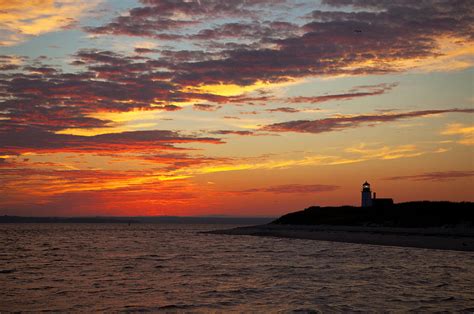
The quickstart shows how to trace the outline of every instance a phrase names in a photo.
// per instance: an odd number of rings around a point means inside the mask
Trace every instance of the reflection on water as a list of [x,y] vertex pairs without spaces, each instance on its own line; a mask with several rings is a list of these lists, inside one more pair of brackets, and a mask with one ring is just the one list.
[[378,310],[474,310],[474,253],[336,243],[320,241],[200,234],[199,231],[226,228],[230,225],[139,224],[128,226],[124,224],[0,224],[0,311],[41,310],[66,311],[147,311],[167,310],[176,311],[246,311],[283,310],[292,311],[319,310],[325,311]]

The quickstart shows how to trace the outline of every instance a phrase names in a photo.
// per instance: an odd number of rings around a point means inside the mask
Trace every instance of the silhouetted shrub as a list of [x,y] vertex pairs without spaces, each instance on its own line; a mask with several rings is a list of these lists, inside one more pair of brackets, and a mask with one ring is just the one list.
[[391,227],[430,227],[453,226],[462,225],[468,227],[474,227],[474,203],[470,202],[462,202],[458,203],[443,201],[439,202],[425,201],[418,201],[395,204],[381,208],[375,207],[364,207],[366,208],[348,206],[334,207],[310,207],[302,211],[286,214],[271,223],[276,224],[315,225],[347,225],[354,226],[375,225]]

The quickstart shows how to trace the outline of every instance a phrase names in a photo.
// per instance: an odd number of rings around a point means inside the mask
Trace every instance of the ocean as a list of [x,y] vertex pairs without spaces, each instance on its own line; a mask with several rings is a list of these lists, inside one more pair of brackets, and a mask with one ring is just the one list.
[[474,253],[464,252],[354,244],[307,240],[206,234],[201,231],[236,227],[229,225],[199,224],[57,224],[0,224],[0,311],[109,311],[218,312],[308,312],[386,311],[474,311]]

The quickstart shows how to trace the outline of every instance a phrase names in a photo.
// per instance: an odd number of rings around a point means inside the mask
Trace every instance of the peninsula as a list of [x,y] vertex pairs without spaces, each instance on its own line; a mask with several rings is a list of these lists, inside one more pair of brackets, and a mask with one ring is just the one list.
[[313,206],[300,211],[294,212],[284,215],[268,224],[213,231],[210,233],[217,234],[263,236],[306,239],[353,243],[452,250],[467,251],[474,251],[474,202],[444,202],[423,201],[400,203],[396,204],[390,199],[376,199],[369,196],[370,187],[366,181],[363,186],[361,207],[350,206],[330,207]]

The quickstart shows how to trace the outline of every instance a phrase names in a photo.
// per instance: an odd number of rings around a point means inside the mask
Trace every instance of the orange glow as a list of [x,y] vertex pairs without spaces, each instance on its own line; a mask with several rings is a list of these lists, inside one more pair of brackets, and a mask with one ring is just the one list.
[[457,142],[464,145],[474,145],[474,125],[455,124],[451,124],[447,126],[447,128],[440,134],[447,135],[457,135],[461,136],[461,139]]
[[76,18],[80,16],[86,11],[96,6],[99,0],[90,0],[82,2],[78,2],[73,0],[35,0],[31,1],[15,0],[0,0],[0,24],[2,28],[9,32],[9,35],[0,42],[3,45],[14,45],[24,40],[26,36],[34,36],[60,29],[72,23]]
[[217,0],[208,6],[198,1],[28,0],[0,0],[0,214],[115,215],[275,215],[313,205],[359,205],[360,184],[366,180],[376,185],[378,193],[403,201],[422,199],[473,201],[473,168],[474,126],[472,122],[474,53],[469,12],[451,7],[449,1],[433,5],[423,1],[397,3],[366,1],[351,6],[349,1],[297,1],[301,6],[281,1],[254,2]]

